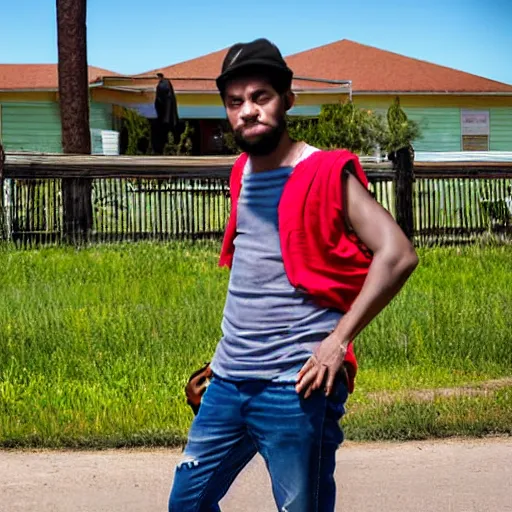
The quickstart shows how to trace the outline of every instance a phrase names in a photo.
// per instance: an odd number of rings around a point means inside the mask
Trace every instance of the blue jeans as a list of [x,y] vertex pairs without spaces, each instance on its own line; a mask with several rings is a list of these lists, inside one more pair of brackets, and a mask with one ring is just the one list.
[[220,512],[218,504],[236,477],[258,451],[264,459],[271,478],[274,499],[280,512],[333,512],[336,492],[334,476],[336,450],[343,441],[343,434],[339,424],[348,394],[346,386],[341,382],[332,397],[326,398],[324,393],[316,392],[306,400],[295,392],[294,384],[279,384],[262,381],[231,382],[214,376],[204,395],[200,409],[191,427],[183,458],[176,468],[169,503],[169,512]]

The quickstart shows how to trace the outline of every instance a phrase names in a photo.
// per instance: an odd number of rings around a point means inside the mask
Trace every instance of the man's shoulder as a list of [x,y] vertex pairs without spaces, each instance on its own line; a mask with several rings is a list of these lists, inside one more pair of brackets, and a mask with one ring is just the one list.
[[321,149],[308,145],[307,146],[300,160],[297,165],[302,164],[306,166],[309,164],[317,168],[321,167],[328,170],[338,170],[340,162],[342,166],[350,161],[355,161],[359,162],[358,156],[346,149]]

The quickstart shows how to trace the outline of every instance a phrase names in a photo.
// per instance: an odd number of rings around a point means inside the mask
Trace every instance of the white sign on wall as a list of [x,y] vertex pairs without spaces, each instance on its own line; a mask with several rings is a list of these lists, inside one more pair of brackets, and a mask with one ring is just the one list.
[[489,111],[483,110],[461,110],[461,123],[462,135],[489,135]]

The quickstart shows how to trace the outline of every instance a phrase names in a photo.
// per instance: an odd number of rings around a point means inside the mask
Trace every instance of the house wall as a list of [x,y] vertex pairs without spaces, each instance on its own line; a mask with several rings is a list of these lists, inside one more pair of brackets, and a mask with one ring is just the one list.
[[2,102],[1,106],[2,126],[2,143],[7,151],[29,151],[55,153],[62,152],[60,117],[58,104],[54,102]]
[[[416,151],[462,151],[461,109],[480,110],[489,111],[489,151],[512,151],[512,96],[440,95],[401,95],[400,100],[402,106],[409,117],[420,124],[421,137],[413,143]],[[225,119],[225,110],[219,95],[208,93],[201,94],[177,93],[178,112],[181,119]],[[129,106],[136,109],[144,116],[150,118],[156,117],[153,104],[154,96],[152,91],[125,92],[99,88],[92,91],[93,97],[97,103]],[[322,94],[298,93],[295,107],[290,111],[290,115],[315,116],[319,114],[322,104],[338,103],[347,99],[347,94]],[[385,114],[394,99],[395,95],[368,95],[355,93],[353,98],[356,105]]]
[[[183,93],[177,92],[178,114],[181,119],[226,119],[225,107],[218,93]],[[97,102],[116,105],[113,112],[119,114],[118,107],[122,106],[135,109],[143,116],[149,118],[156,118],[156,112],[154,108],[154,93],[150,91],[130,92],[99,88],[92,91],[93,97]],[[348,94],[326,94],[298,93],[294,108],[290,110],[290,115],[315,116],[319,114],[322,104],[338,103],[347,99]]]
[[113,105],[109,104],[100,103],[94,102],[90,102],[90,113],[89,117],[90,121],[90,129],[113,130]]
[[[60,112],[56,93],[0,93],[0,139],[7,151],[19,151],[57,153],[62,153]],[[112,105],[92,102],[90,106],[90,127],[105,130],[112,130]]]
[[512,107],[504,107],[500,108],[490,108],[490,124],[491,128],[490,143],[490,151],[512,151]]
[[[489,151],[512,151],[512,96],[477,96],[431,95],[427,96],[403,95],[400,99],[401,106],[410,118],[419,123],[422,134],[420,138],[414,142],[415,151],[462,151],[461,110],[467,109],[489,111]],[[395,96],[354,95],[354,101],[358,106],[376,111],[385,115]]]

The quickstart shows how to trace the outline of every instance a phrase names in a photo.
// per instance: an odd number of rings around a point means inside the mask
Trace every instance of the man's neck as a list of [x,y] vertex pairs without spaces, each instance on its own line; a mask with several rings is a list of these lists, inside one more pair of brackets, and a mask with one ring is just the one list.
[[296,142],[292,141],[287,133],[285,133],[275,151],[268,155],[262,156],[250,156],[251,166],[252,172],[259,172],[276,169],[282,167],[293,166],[302,151],[304,146],[304,142]]

